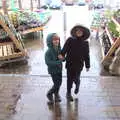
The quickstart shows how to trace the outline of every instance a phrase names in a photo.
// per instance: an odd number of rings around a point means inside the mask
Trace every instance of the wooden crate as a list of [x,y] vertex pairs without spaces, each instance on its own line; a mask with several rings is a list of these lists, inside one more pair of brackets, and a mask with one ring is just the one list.
[[15,49],[12,42],[7,42],[5,43],[0,43],[0,61],[3,60],[1,61],[6,60],[7,60],[19,57],[25,56],[26,53],[24,52],[19,51],[21,52],[15,52]]

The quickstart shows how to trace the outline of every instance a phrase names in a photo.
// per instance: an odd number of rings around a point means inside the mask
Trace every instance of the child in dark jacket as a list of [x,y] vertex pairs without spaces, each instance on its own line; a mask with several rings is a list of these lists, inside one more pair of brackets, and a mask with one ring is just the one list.
[[79,92],[80,80],[80,76],[82,69],[83,71],[84,62],[85,64],[86,70],[88,71],[90,67],[90,63],[89,50],[89,44],[87,40],[89,38],[90,34],[89,28],[88,30],[87,28],[80,25],[77,25],[73,27],[71,31],[71,37],[68,38],[65,43],[61,52],[61,55],[59,55],[59,59],[63,59],[64,56],[66,60],[67,77],[67,96],[66,96],[68,100],[73,101],[73,98],[71,94],[71,90],[73,83],[74,82],[76,86],[74,93],[76,94]]
[[54,101],[53,96],[53,94],[55,98],[55,102],[60,102],[61,100],[59,95],[59,91],[62,81],[62,61],[58,59],[58,55],[59,55],[61,50],[60,43],[60,38],[56,33],[52,33],[48,35],[47,38],[47,43],[48,49],[45,54],[45,62],[48,68],[48,72],[51,76],[52,78],[53,84],[52,88],[48,91],[47,96],[48,100],[53,103]]

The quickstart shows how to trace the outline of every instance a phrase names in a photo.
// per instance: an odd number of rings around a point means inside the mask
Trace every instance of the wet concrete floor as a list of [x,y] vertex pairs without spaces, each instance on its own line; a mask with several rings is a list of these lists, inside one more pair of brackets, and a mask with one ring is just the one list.
[[[74,98],[74,102],[67,102],[66,97],[66,77],[63,77],[63,82],[60,91],[60,93],[62,100],[60,103],[58,103],[51,105],[47,103],[48,101],[46,97],[47,90],[51,87],[52,83],[50,77],[30,76],[16,75],[12,75],[10,76],[3,76],[1,77],[0,86],[0,120],[33,120],[119,120],[120,118],[120,91],[119,87],[120,81],[118,77],[81,77],[81,82],[80,91],[78,95],[73,94]],[[72,90],[74,91],[74,85]]]

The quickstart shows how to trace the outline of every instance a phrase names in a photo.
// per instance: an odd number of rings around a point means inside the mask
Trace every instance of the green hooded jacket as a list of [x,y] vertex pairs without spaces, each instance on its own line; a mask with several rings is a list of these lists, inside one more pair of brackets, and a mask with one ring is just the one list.
[[51,74],[55,74],[63,72],[62,71],[62,61],[58,59],[58,55],[60,54],[61,50],[60,43],[56,50],[55,47],[54,49],[52,42],[52,37],[57,33],[52,33],[48,35],[47,38],[47,43],[48,49],[45,54],[45,62],[48,68],[48,73]]

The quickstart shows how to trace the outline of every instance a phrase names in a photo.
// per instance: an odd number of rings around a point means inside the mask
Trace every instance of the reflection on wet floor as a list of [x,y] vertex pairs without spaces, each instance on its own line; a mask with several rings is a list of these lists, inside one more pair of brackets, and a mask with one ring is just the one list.
[[78,102],[78,98],[77,98],[72,102],[74,103],[67,102],[67,116],[66,120],[78,120],[79,119],[78,112],[79,105]]
[[41,36],[41,33],[40,32],[37,32],[33,33],[27,34],[23,37],[24,45],[25,43],[25,48],[33,50],[39,50],[44,48],[43,38],[42,40]]
[[51,112],[52,112],[53,117],[52,115],[53,119],[54,120],[58,120],[62,119],[62,114],[63,114],[61,109],[61,105],[59,103],[51,104],[48,103],[48,107],[50,111]]
[[[62,119],[71,120],[78,120],[79,119],[78,112],[78,105],[79,107],[78,102],[78,98],[77,98],[72,102],[67,101],[66,106],[66,116],[62,109],[65,109],[61,107],[63,106],[59,103],[52,104],[48,103],[48,107],[51,112],[52,112],[53,118],[52,120],[64,120]],[[65,119],[64,117],[65,115]]]
[[[46,95],[47,92],[52,83],[50,77],[30,76],[17,75],[19,76],[10,75],[12,76],[3,76],[1,77],[0,86],[0,120],[4,119],[7,120],[42,120],[40,119],[47,120],[119,120],[120,116],[119,111],[120,111],[120,107],[119,83],[120,85],[119,77],[83,77],[81,78],[81,82],[80,91],[78,95],[73,94],[74,100],[73,102],[68,102],[66,98],[66,77],[63,78],[63,82],[60,91],[60,93],[62,100],[60,103],[52,104],[48,104],[48,101]],[[72,90],[74,91],[74,87]]]

